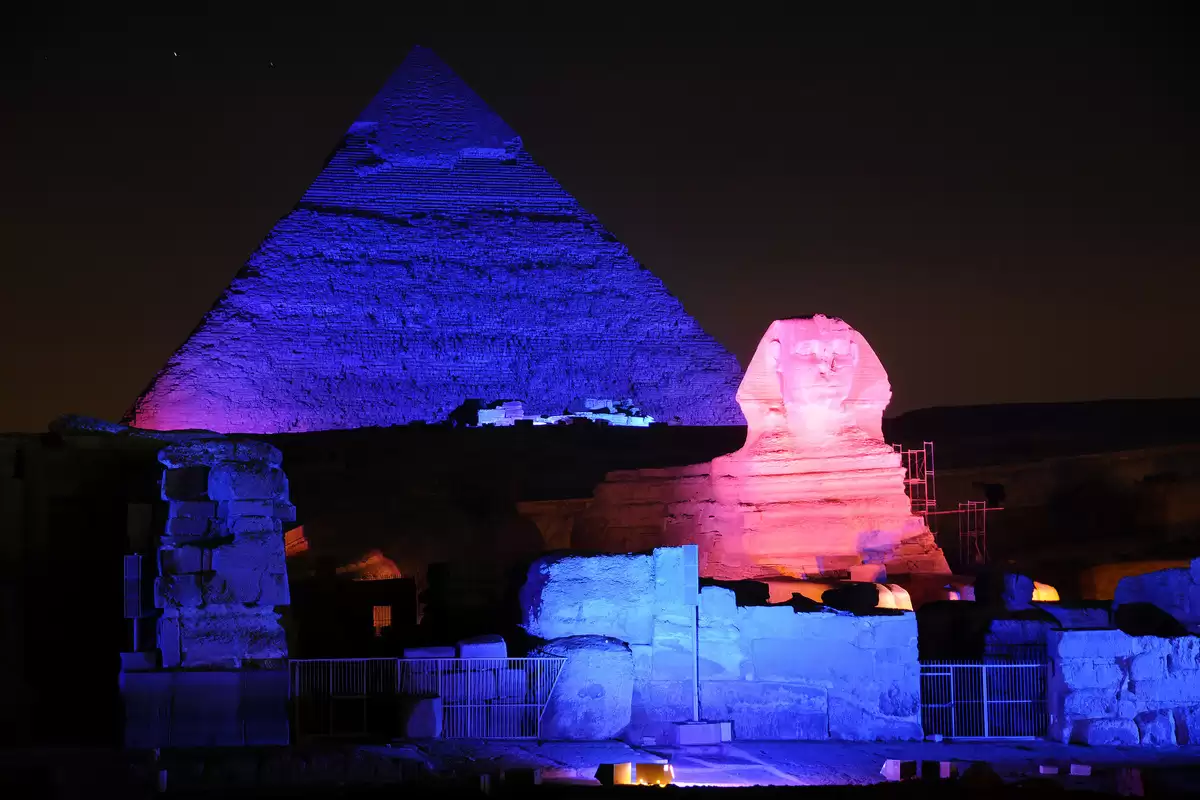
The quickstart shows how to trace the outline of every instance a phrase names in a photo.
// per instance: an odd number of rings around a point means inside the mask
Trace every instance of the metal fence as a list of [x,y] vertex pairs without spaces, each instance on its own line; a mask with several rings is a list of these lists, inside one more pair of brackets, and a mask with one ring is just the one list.
[[965,739],[1032,739],[1046,737],[1048,718],[1046,702],[1047,663],[1041,659],[1025,661],[949,661],[921,662],[921,708],[925,735],[938,734],[946,738]]
[[408,659],[382,658],[291,660],[290,689],[297,740],[320,736],[371,737],[389,738],[403,735],[402,717],[413,699],[440,697],[443,738],[539,739],[542,715],[565,662],[563,658],[535,657],[528,658]]

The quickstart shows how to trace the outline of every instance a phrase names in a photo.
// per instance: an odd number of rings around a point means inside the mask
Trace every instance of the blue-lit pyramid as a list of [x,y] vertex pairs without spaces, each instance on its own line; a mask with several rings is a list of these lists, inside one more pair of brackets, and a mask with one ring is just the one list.
[[520,137],[431,51],[416,47],[353,125],[294,210],[278,222],[211,311],[136,402],[127,419],[141,428],[263,433],[381,426],[446,420],[464,401],[522,400],[528,413],[558,414],[578,398],[632,398],[642,411],[662,421],[691,425],[742,424],[735,396],[741,373],[735,358],[700,328],[675,297],[523,150]]

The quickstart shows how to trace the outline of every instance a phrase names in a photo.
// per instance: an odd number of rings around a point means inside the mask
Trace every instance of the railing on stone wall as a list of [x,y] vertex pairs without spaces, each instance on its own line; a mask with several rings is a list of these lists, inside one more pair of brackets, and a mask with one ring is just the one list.
[[542,716],[566,659],[551,657],[525,658],[489,658],[407,659],[383,658],[291,660],[290,685],[296,740],[326,736],[390,738],[404,736],[403,716],[412,699],[440,697],[443,738],[540,739]]
[[921,715],[925,734],[957,739],[1038,739],[1047,736],[1048,720],[1046,696],[1048,666],[1044,658],[1024,661],[922,661],[921,666]]

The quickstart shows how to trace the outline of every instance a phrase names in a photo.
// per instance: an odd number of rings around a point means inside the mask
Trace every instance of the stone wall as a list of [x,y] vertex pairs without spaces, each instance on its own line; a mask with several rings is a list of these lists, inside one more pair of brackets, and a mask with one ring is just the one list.
[[1169,638],[1131,636],[1116,630],[1092,630],[1088,631],[1053,631],[1048,634],[1048,653],[1053,667],[1048,689],[1051,739],[1097,745],[1124,745],[1163,746],[1200,744],[1200,638],[1193,636]]
[[[699,620],[700,716],[707,721],[732,721],[734,737],[745,739],[912,739],[921,737],[916,619],[912,613],[860,617],[832,611],[799,612],[788,606],[739,607],[731,590],[710,586],[700,591]],[[684,548],[658,548],[650,554],[549,556],[534,563],[522,595],[527,632],[549,640],[581,635],[606,636],[627,643],[634,657],[631,720],[625,736],[635,742],[668,740],[673,723],[691,720],[693,683],[692,619],[697,610],[687,603],[688,587],[697,581],[685,561]]]

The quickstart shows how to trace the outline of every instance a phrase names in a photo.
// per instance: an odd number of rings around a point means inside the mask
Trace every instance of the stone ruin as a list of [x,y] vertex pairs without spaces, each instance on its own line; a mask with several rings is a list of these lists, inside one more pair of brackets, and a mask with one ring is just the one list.
[[882,437],[882,414],[892,395],[883,365],[862,335],[843,321],[820,316],[774,321],[764,336],[736,395],[749,427],[744,447],[707,463],[675,468],[613,472],[595,491],[595,501],[577,524],[572,546],[618,553],[685,544],[699,545],[701,574],[711,578],[766,580],[825,576],[848,577],[854,568],[874,564],[875,581],[889,574],[949,576],[949,565],[923,520],[914,514],[904,488],[902,458]]
[[171,506],[158,554],[160,575],[155,580],[155,606],[163,611],[158,623],[158,641],[163,667],[239,667],[249,662],[283,659],[287,656],[286,639],[276,607],[290,605],[281,521],[295,519],[295,509],[288,500],[287,481],[280,467],[282,456],[276,448],[264,443],[219,439],[200,439],[165,447],[158,456],[164,467],[162,494]]
[[125,707],[125,743],[134,748],[276,745],[289,743],[287,641],[279,609],[290,604],[282,522],[295,519],[279,450],[265,443],[219,438],[209,434],[178,434],[178,439],[158,453],[163,466],[162,496],[169,504],[169,515],[157,549],[158,574],[154,581],[154,606],[160,610],[155,643],[158,651],[122,654],[121,689]]
[[475,424],[486,427],[509,427],[523,422],[537,426],[569,424],[579,420],[623,427],[647,427],[655,422],[654,418],[641,413],[641,409],[634,405],[632,400],[616,401],[609,399],[584,398],[572,402],[563,414],[527,414],[522,401],[498,401],[478,410]]

